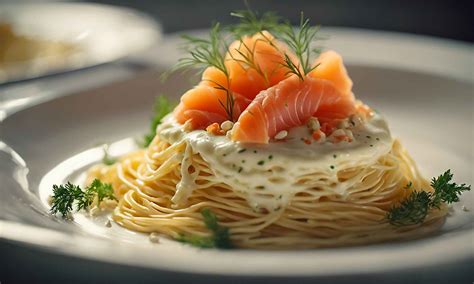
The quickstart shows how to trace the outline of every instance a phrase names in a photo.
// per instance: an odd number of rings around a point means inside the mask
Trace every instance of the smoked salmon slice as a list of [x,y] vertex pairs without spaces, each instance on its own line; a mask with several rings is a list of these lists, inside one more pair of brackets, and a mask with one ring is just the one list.
[[[232,120],[237,120],[240,114],[256,96],[259,92],[268,88],[288,77],[287,71],[282,65],[286,54],[296,62],[296,58],[287,48],[284,44],[278,41],[268,31],[263,31],[251,36],[245,36],[240,40],[234,41],[230,46],[225,58],[225,64],[229,74],[229,78],[220,70],[214,67],[207,67],[203,73],[201,81],[198,85],[184,94],[181,99],[180,103],[174,112],[175,119],[182,124],[189,120],[193,129],[203,129],[215,122],[220,123],[230,118],[222,104],[227,104],[226,92],[220,88],[226,88],[230,90],[235,102]],[[251,59],[249,64],[247,59]]]
[[293,127],[303,125],[312,116],[320,117],[339,118],[347,117],[355,112],[354,98],[352,94],[344,94],[339,91],[335,84],[328,80],[310,77],[306,77],[303,81],[296,76],[292,76],[269,88],[258,95],[241,115],[234,127],[232,134],[232,140],[247,143],[261,143],[265,144],[281,130],[287,130]]
[[325,79],[331,81],[340,92],[344,94],[347,94],[351,92],[353,83],[348,74],[343,62],[341,55],[336,52],[332,50],[327,50],[329,51],[322,52],[319,57],[315,61],[316,69],[309,73],[309,76],[316,78]]

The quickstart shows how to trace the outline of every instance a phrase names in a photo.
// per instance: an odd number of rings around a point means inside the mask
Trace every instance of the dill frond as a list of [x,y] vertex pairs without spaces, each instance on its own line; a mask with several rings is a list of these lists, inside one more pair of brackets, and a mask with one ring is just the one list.
[[299,26],[295,29],[289,22],[287,22],[278,26],[279,28],[277,32],[278,38],[285,42],[290,49],[294,52],[299,62],[297,66],[290,58],[287,54],[283,65],[287,68],[289,73],[293,73],[303,80],[305,76],[315,69],[318,66],[311,63],[312,59],[318,55],[319,55],[320,48],[312,48],[312,44],[318,39],[319,26],[311,26],[309,19],[305,18],[303,12],[301,14]]
[[207,228],[211,231],[212,235],[208,237],[204,237],[193,235],[181,234],[177,239],[178,241],[202,248],[221,248],[226,249],[233,248],[233,245],[231,241],[228,228],[222,226],[218,224],[218,219],[216,215],[208,208],[204,208],[201,212],[202,217],[205,224]]
[[206,68],[211,66],[216,68],[223,72],[229,78],[229,73],[225,64],[225,53],[228,48],[228,44],[222,34],[220,23],[214,23],[209,34],[209,39],[204,39],[186,35],[182,36],[185,41],[184,47],[190,56],[179,59],[178,63],[172,68],[172,72],[179,71],[186,71],[190,69],[197,69],[198,71],[202,71]]
[[[432,179],[431,184],[435,192],[417,191],[413,191],[408,198],[404,200],[397,206],[392,207],[388,213],[387,218],[392,225],[400,226],[413,225],[422,223],[426,217],[430,209],[435,208],[439,208],[442,203],[448,203],[458,202],[462,192],[471,190],[471,185],[467,186],[464,184],[459,185],[451,181],[454,175],[448,170],[439,176]],[[410,189],[412,185],[411,181],[405,188]]]
[[264,13],[260,16],[257,12],[256,12],[249,9],[245,10],[241,10],[230,13],[232,14],[230,15],[239,19],[239,23],[229,26],[228,29],[233,35],[237,40],[247,35],[252,35],[257,33],[261,33],[266,30],[269,31],[274,31],[279,28],[280,22],[280,17],[276,13],[272,12],[268,12]]
[[153,116],[150,124],[149,133],[144,136],[142,141],[137,140],[137,144],[143,147],[148,147],[156,135],[156,129],[159,124],[161,124],[162,119],[175,108],[175,104],[170,101],[165,95],[161,94],[155,98],[155,102],[153,108]]

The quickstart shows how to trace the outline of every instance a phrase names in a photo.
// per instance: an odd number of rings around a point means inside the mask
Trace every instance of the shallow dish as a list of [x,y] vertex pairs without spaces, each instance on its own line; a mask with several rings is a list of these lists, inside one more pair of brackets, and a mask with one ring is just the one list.
[[112,61],[148,48],[158,41],[160,37],[160,26],[148,16],[130,9],[105,5],[81,3],[44,3],[40,4],[0,4],[0,23],[9,25],[16,35],[38,40],[64,43],[72,46],[74,51],[69,54],[65,55],[63,59],[53,61],[45,57],[39,57],[9,65],[0,73],[0,82],[14,81],[33,78],[50,74],[64,72],[92,66]]
[[[3,143],[0,149],[0,177],[2,181],[2,194],[0,210],[0,238],[14,241],[68,255],[170,271],[233,276],[292,276],[325,277],[335,275],[356,275],[362,273],[381,277],[385,273],[404,271],[439,271],[440,267],[450,273],[468,277],[469,263],[473,260],[472,243],[474,214],[473,193],[468,191],[451,211],[450,216],[440,232],[427,238],[406,242],[395,242],[365,246],[299,251],[201,250],[168,241],[153,245],[141,234],[129,232],[115,225],[107,230],[103,220],[77,216],[75,222],[69,222],[49,215],[46,198],[52,184],[81,178],[81,171],[103,157],[99,144],[122,141],[112,145],[111,154],[120,155],[133,147],[133,139],[147,130],[151,103],[158,92],[180,95],[189,85],[186,80],[176,77],[161,85],[155,74],[149,73],[132,80],[95,90],[65,97],[23,110],[6,118],[0,126]],[[472,83],[429,73],[348,63],[349,72],[354,81],[357,96],[385,115],[395,136],[400,138],[418,163],[424,176],[433,176],[449,168],[455,172],[457,180],[472,184],[473,161],[472,138]],[[463,206],[471,211],[464,211]]]

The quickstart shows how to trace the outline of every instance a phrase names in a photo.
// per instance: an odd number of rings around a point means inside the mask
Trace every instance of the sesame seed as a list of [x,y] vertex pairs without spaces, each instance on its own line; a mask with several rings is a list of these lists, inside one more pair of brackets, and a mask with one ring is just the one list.
[[192,124],[190,119],[186,121],[183,126],[183,130],[186,132],[188,132],[192,131]]
[[232,129],[234,124],[232,121],[227,120],[225,121],[221,124],[221,129],[226,132]]
[[287,138],[288,132],[285,130],[283,130],[279,132],[275,135],[274,139],[275,138],[276,140],[280,140],[285,138],[286,136]]
[[155,243],[160,243],[159,235],[155,233],[151,233],[149,236],[149,238],[150,242]]
[[307,125],[307,126],[310,130],[315,131],[320,129],[320,124],[318,119],[314,117],[312,117],[308,120]]

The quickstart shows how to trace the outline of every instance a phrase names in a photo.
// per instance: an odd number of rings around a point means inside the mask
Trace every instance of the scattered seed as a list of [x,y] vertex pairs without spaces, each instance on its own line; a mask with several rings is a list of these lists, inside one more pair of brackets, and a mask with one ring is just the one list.
[[183,130],[186,132],[188,132],[192,131],[192,124],[190,119],[186,121],[183,126]]
[[149,236],[149,238],[150,242],[155,243],[160,243],[159,235],[155,233],[151,233]]
[[107,220],[106,224],[105,222],[105,227],[109,228],[112,227],[112,224],[110,220]]
[[330,166],[331,169],[335,169],[335,166],[333,165]]
[[315,131],[320,129],[320,124],[318,119],[314,117],[312,117],[308,120],[307,125],[307,126],[310,130]]
[[223,122],[220,127],[221,127],[222,130],[226,132],[232,129],[234,124],[232,121],[227,120]]
[[286,136],[287,138],[288,132],[285,130],[283,130],[279,132],[275,135],[274,139],[279,140],[284,139]]

